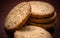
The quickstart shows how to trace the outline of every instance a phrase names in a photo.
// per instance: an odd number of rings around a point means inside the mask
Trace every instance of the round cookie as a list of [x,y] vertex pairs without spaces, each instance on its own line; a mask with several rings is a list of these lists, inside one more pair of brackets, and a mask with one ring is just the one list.
[[50,23],[56,20],[56,11],[53,16],[48,18],[41,18],[43,19],[39,18],[35,18],[31,17],[30,20],[30,21],[38,23]]
[[52,37],[50,33],[44,29],[40,27],[34,26],[26,26],[22,28],[21,29],[14,32],[14,38],[52,38]]
[[31,6],[31,13],[32,13],[31,17],[42,18],[50,17],[54,15],[54,7],[50,4],[46,2],[38,1],[31,1],[29,2]]
[[49,23],[45,24],[47,23],[43,24],[37,23],[29,21],[28,20],[28,25],[32,25],[41,27],[45,29],[49,29],[53,27],[56,23],[56,22]]
[[9,13],[6,18],[5,23],[5,28],[9,30],[15,30],[23,26],[28,19],[31,14],[30,11],[31,10],[30,7],[29,3],[25,2],[21,2],[23,3],[20,3],[13,8]]

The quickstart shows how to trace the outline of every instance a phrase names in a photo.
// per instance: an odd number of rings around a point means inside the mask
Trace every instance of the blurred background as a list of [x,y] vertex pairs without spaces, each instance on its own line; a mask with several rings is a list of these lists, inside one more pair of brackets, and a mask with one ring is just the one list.
[[[0,0],[0,38],[13,38],[13,31],[12,33],[7,31],[8,30],[5,30],[4,26],[4,22],[5,18],[10,10],[16,5],[21,2],[26,1],[33,1],[31,0]],[[60,1],[58,0],[32,0],[35,1],[44,1],[49,3],[53,5],[54,6],[57,13],[57,15],[56,26],[53,27],[54,30],[50,30],[50,32],[53,32],[54,31],[53,35],[52,33],[53,38],[60,38]]]

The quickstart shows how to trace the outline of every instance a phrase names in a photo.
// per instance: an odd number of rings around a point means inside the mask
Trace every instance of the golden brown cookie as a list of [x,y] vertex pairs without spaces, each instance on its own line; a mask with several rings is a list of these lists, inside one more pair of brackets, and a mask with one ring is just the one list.
[[30,1],[27,3],[30,3],[31,7],[31,13],[32,13],[31,17],[42,18],[50,17],[54,15],[54,7],[50,4],[46,2],[38,1]]
[[28,26],[25,26],[22,28],[14,32],[14,38],[52,38],[51,34],[49,32],[42,28],[41,27],[33,26],[29,25],[31,26],[26,25]]
[[23,26],[28,19],[31,13],[30,12],[31,8],[30,10],[30,6],[29,3],[25,2],[21,2],[23,3],[20,3],[13,8],[9,13],[6,18],[5,23],[5,28],[9,30],[15,30]]

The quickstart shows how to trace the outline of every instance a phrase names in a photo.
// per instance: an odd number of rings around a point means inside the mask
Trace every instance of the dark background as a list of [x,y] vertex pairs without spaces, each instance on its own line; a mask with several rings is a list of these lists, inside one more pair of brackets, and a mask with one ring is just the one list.
[[[10,11],[15,5],[23,1],[29,1],[29,0],[0,0],[0,38],[8,38],[9,37],[9,38],[12,38],[13,37],[12,32],[9,32],[5,30],[5,28],[4,28],[4,20],[5,20],[5,18],[10,10]],[[60,38],[60,1],[59,0],[40,0],[40,1],[45,1],[45,2],[48,2],[51,3],[54,6],[57,13],[56,27],[55,25],[53,29],[54,29],[54,33],[52,34],[53,38]],[[39,0],[36,0],[39,1]],[[52,32],[52,29],[51,32]],[[32,1],[30,0],[30,1]]]

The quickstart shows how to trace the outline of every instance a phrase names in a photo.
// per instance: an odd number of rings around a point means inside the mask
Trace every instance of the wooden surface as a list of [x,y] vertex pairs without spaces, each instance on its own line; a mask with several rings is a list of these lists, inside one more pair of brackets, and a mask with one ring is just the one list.
[[[5,30],[5,28],[4,28],[4,20],[5,20],[5,18],[11,9],[13,8],[15,5],[23,1],[24,1],[24,0],[6,0],[4,1],[4,0],[0,0],[0,38],[13,38],[13,35],[12,35],[13,33],[9,32],[7,30]],[[51,3],[54,6],[57,13],[57,21],[56,21],[56,26],[54,26],[53,30],[50,30],[50,32],[53,32],[54,31],[54,33],[52,33],[53,38],[60,38],[60,3],[59,0],[41,0],[42,1],[48,2]],[[27,0],[25,0],[26,2]],[[29,0],[28,1],[29,1]]]

